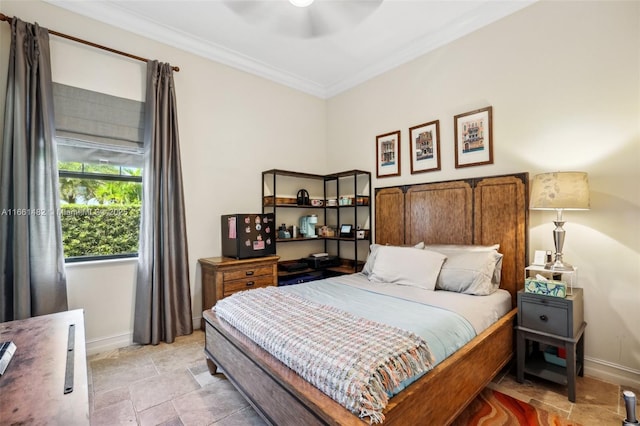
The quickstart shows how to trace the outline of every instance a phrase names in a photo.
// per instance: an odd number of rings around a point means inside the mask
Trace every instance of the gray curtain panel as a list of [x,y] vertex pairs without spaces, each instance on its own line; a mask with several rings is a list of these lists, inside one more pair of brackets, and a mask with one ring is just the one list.
[[58,214],[60,203],[58,193],[58,174],[56,148],[54,137],[54,119],[48,29],[13,18],[11,25],[12,38],[10,51],[2,149],[0,153],[0,256],[1,286],[0,321],[20,319],[67,310],[67,296],[61,226]]
[[147,79],[144,134],[145,164],[143,174],[143,192],[135,308],[133,341],[142,344],[157,344],[161,341],[172,343],[177,336],[188,334],[193,332],[185,216],[175,90],[171,65],[149,60],[147,67]]

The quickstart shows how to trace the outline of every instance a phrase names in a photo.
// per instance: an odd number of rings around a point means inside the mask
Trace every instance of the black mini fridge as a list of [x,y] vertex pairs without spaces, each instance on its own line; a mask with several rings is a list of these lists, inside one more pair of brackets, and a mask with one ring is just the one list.
[[230,214],[221,216],[222,256],[240,259],[275,255],[275,218],[273,213],[265,214]]

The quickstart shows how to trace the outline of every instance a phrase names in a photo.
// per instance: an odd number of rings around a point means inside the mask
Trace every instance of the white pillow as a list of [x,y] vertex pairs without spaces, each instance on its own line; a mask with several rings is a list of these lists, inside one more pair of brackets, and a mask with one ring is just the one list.
[[[374,265],[378,248],[382,245],[374,243],[370,245],[370,252],[365,263],[361,272],[366,275],[370,275],[373,269],[373,265]],[[425,248],[424,242],[420,242],[412,247],[420,250]]]
[[436,288],[461,293],[477,295],[489,295],[496,291],[500,286],[501,268],[503,255],[495,250],[457,249],[450,248],[446,249],[439,248],[437,252],[447,256],[437,281]]
[[427,249],[439,252],[442,250],[469,251],[487,251],[498,250],[500,246],[499,244],[489,245],[469,245],[447,244],[432,244],[428,245],[425,245],[424,249]]
[[417,250],[411,247],[380,246],[377,250],[376,259],[371,273],[369,279],[375,282],[384,282],[417,287],[429,290],[434,290],[439,273],[446,256],[437,252],[426,250]]

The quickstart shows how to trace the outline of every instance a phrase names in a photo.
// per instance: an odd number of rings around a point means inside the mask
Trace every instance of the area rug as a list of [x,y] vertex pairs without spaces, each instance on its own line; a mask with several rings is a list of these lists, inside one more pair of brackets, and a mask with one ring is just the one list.
[[559,415],[548,412],[524,402],[489,388],[485,388],[454,422],[451,426],[570,426],[580,426],[580,424],[563,418]]

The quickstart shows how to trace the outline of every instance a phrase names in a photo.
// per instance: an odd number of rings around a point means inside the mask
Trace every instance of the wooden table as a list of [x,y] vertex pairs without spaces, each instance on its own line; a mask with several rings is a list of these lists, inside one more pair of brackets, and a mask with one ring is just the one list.
[[[80,309],[15,321],[0,323],[0,342],[13,341],[16,346],[16,351],[4,374],[0,378],[0,424],[52,424],[89,425],[89,411],[84,319],[84,311]],[[73,387],[67,389],[65,385],[65,377],[73,370],[72,380],[66,382]],[[68,350],[69,336],[73,335],[71,352]]]

